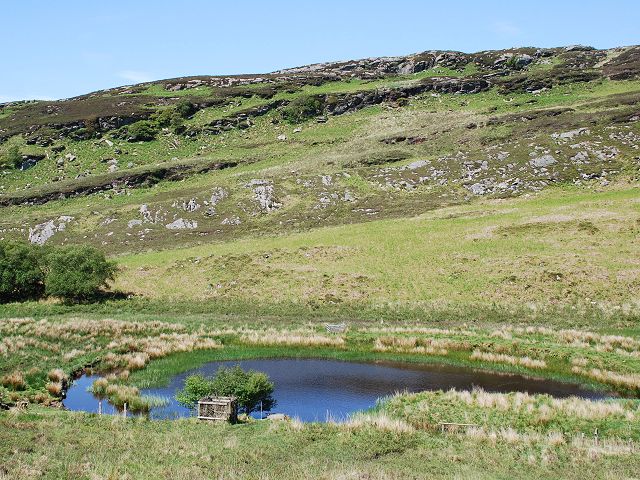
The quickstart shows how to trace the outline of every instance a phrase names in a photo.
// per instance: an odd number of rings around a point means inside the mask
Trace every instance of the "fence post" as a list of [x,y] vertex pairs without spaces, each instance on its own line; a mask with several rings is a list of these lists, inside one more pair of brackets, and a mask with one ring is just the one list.
[[124,406],[123,415],[125,419],[127,416],[127,404],[125,401]]
[[102,400],[99,400],[98,405],[98,415],[102,416]]

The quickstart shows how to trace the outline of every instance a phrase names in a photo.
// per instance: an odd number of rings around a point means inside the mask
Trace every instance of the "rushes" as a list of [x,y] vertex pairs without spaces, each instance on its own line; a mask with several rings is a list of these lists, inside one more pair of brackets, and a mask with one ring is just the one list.
[[491,362],[504,363],[516,366],[521,366],[533,369],[544,369],[547,365],[544,360],[540,360],[532,359],[528,356],[520,357],[511,356],[511,355],[491,353],[478,350],[474,350],[470,358],[472,360],[478,360]]
[[364,413],[352,416],[350,419],[340,425],[344,428],[351,430],[367,427],[372,427],[379,430],[388,431],[398,433],[410,433],[415,431],[414,427],[413,427],[401,419],[393,418],[384,413],[378,413],[370,414]]
[[63,386],[61,382],[50,382],[46,384],[46,389],[52,396],[56,397],[60,396],[63,390]]
[[375,339],[374,350],[382,352],[393,351],[439,355],[447,355],[450,350],[464,350],[470,348],[470,343],[447,339],[427,338],[405,337],[386,336]]
[[536,431],[540,433],[558,430],[585,428],[588,433],[599,427],[606,435],[608,430],[627,435],[636,428],[637,423],[640,419],[640,404],[632,401],[594,401],[573,397],[560,399],[545,395],[531,395],[527,393],[517,392],[505,394],[487,392],[481,389],[476,389],[469,391],[459,391],[455,390],[396,395],[383,405],[384,411],[390,413],[395,417],[404,418],[412,425],[427,429],[436,429],[441,422],[471,423],[493,430],[508,427]]
[[63,370],[58,368],[59,369],[53,369],[49,372],[47,376],[50,381],[60,383],[67,382],[68,378],[66,374]]
[[599,382],[619,387],[636,392],[640,391],[640,374],[626,374],[594,368],[587,370],[578,366],[574,366],[571,370],[575,373],[590,378]]
[[125,355],[122,357],[125,362],[128,369],[131,370],[141,369],[145,366],[149,359],[149,355],[145,352],[140,353]]
[[126,337],[110,342],[106,348],[121,351],[126,351],[131,353],[116,353],[110,352],[105,355],[102,360],[105,366],[112,368],[126,368],[130,370],[135,370],[144,368],[150,360],[164,357],[173,353],[222,348],[222,344],[211,338],[203,337],[198,334],[173,334],[161,334],[156,337],[145,337],[141,338],[131,337]]
[[0,383],[5,387],[15,390],[24,390],[26,387],[26,383],[23,376],[22,372],[15,371],[15,372],[5,375],[0,379]]
[[138,387],[110,383],[108,378],[102,378],[95,380],[90,390],[97,398],[106,399],[119,410],[123,410],[126,403],[129,412],[136,413],[147,413],[154,407],[166,403],[166,400],[154,397],[141,396]]
[[254,332],[242,335],[240,341],[255,345],[275,345],[308,346],[345,346],[345,341],[343,337],[333,336],[328,336],[315,333],[293,332],[285,332],[270,331],[263,333]]

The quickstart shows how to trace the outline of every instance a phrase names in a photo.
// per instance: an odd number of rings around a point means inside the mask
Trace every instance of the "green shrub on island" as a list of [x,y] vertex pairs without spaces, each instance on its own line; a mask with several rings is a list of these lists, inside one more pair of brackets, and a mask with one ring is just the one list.
[[275,406],[276,402],[272,396],[274,389],[274,385],[265,373],[253,370],[245,371],[238,365],[230,368],[221,366],[213,377],[206,377],[200,374],[191,375],[186,379],[184,389],[175,394],[178,402],[189,408],[194,408],[202,398],[210,396],[236,396],[240,411],[248,415],[262,406],[263,411],[269,411]]

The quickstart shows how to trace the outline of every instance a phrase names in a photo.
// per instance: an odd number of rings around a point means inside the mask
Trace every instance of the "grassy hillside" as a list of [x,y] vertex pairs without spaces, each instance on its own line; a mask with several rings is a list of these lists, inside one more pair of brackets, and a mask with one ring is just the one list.
[[182,249],[140,254],[117,258],[122,269],[116,286],[124,291],[152,298],[230,299],[290,302],[357,302],[374,304],[475,303],[484,301],[502,303],[597,303],[607,307],[624,304],[635,304],[637,297],[639,251],[637,241],[640,216],[639,189],[634,185],[625,184],[602,188],[583,189],[574,187],[559,188],[512,200],[484,200],[461,206],[440,209],[416,217],[323,228],[287,235],[255,237]]
[[[40,238],[38,233],[50,226],[49,243],[93,243],[113,254],[163,250],[242,238],[295,232],[324,226],[360,223],[379,219],[412,217],[443,206],[472,202],[479,198],[506,198],[537,191],[552,185],[606,184],[616,178],[635,180],[638,170],[639,127],[637,103],[640,90],[635,61],[639,48],[609,50],[564,49],[487,52],[469,55],[452,52],[428,52],[415,56],[326,65],[248,77],[179,79],[100,92],[64,101],[5,105],[0,116],[0,158],[17,149],[25,157],[24,170],[5,168],[0,179],[1,237],[10,238]],[[153,130],[150,138],[138,141],[131,128],[141,122]]]

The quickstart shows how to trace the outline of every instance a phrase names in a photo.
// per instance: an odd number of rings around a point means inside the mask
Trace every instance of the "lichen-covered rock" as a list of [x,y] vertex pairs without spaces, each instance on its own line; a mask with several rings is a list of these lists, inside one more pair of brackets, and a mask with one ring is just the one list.
[[232,217],[225,218],[221,223],[221,225],[239,225],[241,222],[240,218],[236,216],[232,216]]
[[186,202],[185,200],[181,201],[177,201],[173,202],[172,206],[183,210],[187,212],[193,212],[201,208],[201,206],[198,202],[196,198],[192,198]]
[[194,229],[198,227],[197,221],[193,220],[187,220],[180,218],[164,226],[170,230],[175,230]]
[[569,140],[581,135],[589,134],[591,132],[588,128],[583,127],[569,131],[560,133],[554,133],[551,135],[553,139],[560,140]]
[[142,217],[143,223],[150,223],[154,224],[161,223],[165,220],[166,216],[166,212],[163,213],[160,209],[152,213],[147,204],[142,204],[139,210],[140,214]]
[[216,187],[213,192],[209,200],[204,202],[207,207],[204,213],[207,216],[214,216],[216,213],[216,208],[219,203],[227,196],[227,192],[221,187]]
[[268,181],[260,179],[253,179],[247,185],[247,187],[252,189],[254,193],[254,199],[258,202],[260,209],[266,212],[270,212],[278,209],[283,205],[275,199],[273,185]]
[[529,163],[534,167],[537,168],[544,168],[556,163],[556,159],[551,155],[547,154],[540,157],[535,158],[531,159]]
[[61,216],[56,220],[52,220],[39,224],[34,227],[29,229],[29,241],[34,244],[43,245],[58,232],[64,231],[68,223],[72,221],[74,217],[68,216]]

